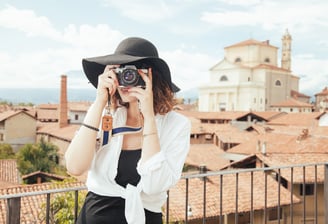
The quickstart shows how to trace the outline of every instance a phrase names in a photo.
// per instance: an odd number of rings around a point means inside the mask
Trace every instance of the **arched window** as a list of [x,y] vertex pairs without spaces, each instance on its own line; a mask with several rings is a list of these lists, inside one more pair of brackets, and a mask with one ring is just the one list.
[[265,60],[263,60],[267,63],[270,63],[270,58],[265,58]]
[[277,86],[281,86],[281,84],[280,80],[276,80],[275,85]]
[[241,62],[241,58],[239,57],[238,56],[235,60],[236,63]]
[[221,75],[220,81],[228,81],[228,80],[227,76],[223,75],[222,77]]

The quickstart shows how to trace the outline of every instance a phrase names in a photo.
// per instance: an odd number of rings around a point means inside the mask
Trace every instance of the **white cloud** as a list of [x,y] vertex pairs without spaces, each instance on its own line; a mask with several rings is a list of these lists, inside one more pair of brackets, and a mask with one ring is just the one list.
[[29,36],[36,36],[48,38],[48,39],[78,47],[87,48],[91,48],[99,52],[99,50],[108,50],[113,51],[114,47],[123,36],[119,31],[113,29],[105,24],[99,24],[95,26],[86,25],[82,25],[79,27],[73,24],[69,24],[63,31],[56,30],[50,21],[45,17],[36,15],[33,10],[21,10],[9,5],[6,8],[0,11],[0,26],[20,31]]
[[17,53],[9,52],[0,52],[0,57],[2,60],[2,65],[0,68],[0,74],[7,74],[1,81],[1,86],[24,87],[58,87],[54,84],[59,82],[59,76],[67,71],[74,70],[78,70],[82,69],[81,62],[81,58],[108,54],[113,52],[119,41],[125,36],[118,31],[111,29],[108,25],[100,24],[95,26],[85,25],[78,26],[74,25],[69,25],[62,31],[55,29],[49,20],[45,17],[41,17],[37,15],[31,10],[20,10],[8,5],[6,8],[0,11],[0,26],[20,31],[31,37],[37,36],[58,42],[63,43],[62,47],[53,48],[49,44],[49,48],[43,49],[35,49],[26,53],[23,49]]
[[242,26],[249,25],[260,26],[266,30],[286,28],[287,27],[294,30],[298,30],[304,33],[308,31],[313,26],[328,26],[328,14],[326,13],[328,9],[328,2],[324,1],[317,1],[314,3],[311,1],[301,1],[296,3],[288,1],[252,1],[248,5],[239,1],[222,0],[221,2],[240,6],[244,6],[242,8],[238,7],[226,9],[222,8],[216,11],[205,11],[200,19],[203,21],[221,26]]
[[177,9],[178,8],[176,4],[168,4],[167,1],[162,0],[158,1],[138,0],[133,1],[125,0],[119,0],[121,1],[113,0],[103,0],[104,4],[111,7],[115,8],[124,16],[133,20],[148,23],[152,23],[168,18],[172,17],[172,16]]
[[[100,24],[92,26],[86,24],[79,26],[72,24],[68,25],[64,30],[56,30],[51,23],[46,17],[40,17],[30,10],[20,10],[8,5],[4,10],[0,11],[0,26],[18,30],[32,36],[40,36],[57,42],[64,43],[62,47],[42,49],[36,49],[32,52],[27,52],[21,51],[14,55],[14,53],[0,53],[0,58],[4,59],[6,65],[0,68],[0,74],[6,74],[10,77],[15,77],[15,79],[3,79],[0,86],[25,87],[58,87],[60,81],[59,76],[68,71],[81,70],[81,58],[109,54],[113,52],[117,45],[125,36],[118,31],[114,30],[109,26],[105,24]],[[188,89],[197,86],[201,83],[208,83],[208,68],[214,64],[214,60],[205,54],[189,53],[178,49],[173,52],[160,52],[164,56],[171,68],[173,79],[178,86],[183,89]],[[72,80],[67,81],[75,86],[86,87],[90,86],[85,78],[72,77]],[[13,25],[8,22],[15,17],[24,17],[25,21],[18,22]],[[34,21],[41,21],[38,26],[34,26]],[[24,68],[21,73],[15,68]]]
[[217,2],[219,2],[231,5],[246,6],[250,6],[258,4],[262,2],[262,0],[246,0],[248,1],[242,0],[220,0]]
[[163,58],[169,65],[171,70],[172,79],[180,88],[185,90],[200,86],[205,83],[208,84],[209,80],[209,71],[208,73],[209,68],[213,66],[214,63],[218,61],[218,59],[211,58],[211,57],[205,54],[196,53],[192,52],[188,52],[180,50],[176,50],[172,52],[162,52]]
[[4,9],[0,11],[0,26],[7,28],[18,30],[23,32],[30,36],[45,36],[50,37],[55,39],[60,37],[60,33],[56,30],[55,30],[50,22],[47,18],[42,16],[38,16],[31,10],[20,10],[12,6],[8,5]]
[[328,86],[328,69],[327,65],[328,63],[328,59],[322,59],[316,58],[310,55],[297,55],[292,58],[292,67],[293,73],[301,77],[299,89],[302,92],[313,95],[319,92],[326,86]]

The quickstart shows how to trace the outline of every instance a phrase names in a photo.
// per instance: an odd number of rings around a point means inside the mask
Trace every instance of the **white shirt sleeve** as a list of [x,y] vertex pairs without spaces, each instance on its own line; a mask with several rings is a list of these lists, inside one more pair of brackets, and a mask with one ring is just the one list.
[[171,187],[177,183],[181,176],[184,163],[190,147],[190,133],[191,125],[189,119],[181,115],[174,112],[174,113],[165,118],[165,123],[161,125],[159,135],[160,133],[160,144],[161,150],[144,163],[137,167],[138,172],[141,177],[140,184],[141,182],[142,191],[146,194],[155,194],[167,191]]

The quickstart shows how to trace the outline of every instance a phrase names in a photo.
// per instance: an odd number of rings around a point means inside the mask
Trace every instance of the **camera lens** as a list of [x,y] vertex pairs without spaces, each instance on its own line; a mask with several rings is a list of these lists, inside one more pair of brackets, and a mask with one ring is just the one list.
[[122,80],[125,84],[126,85],[132,85],[132,86],[136,84],[138,82],[139,76],[137,73],[137,71],[133,69],[127,69],[123,72],[122,77],[123,80]]

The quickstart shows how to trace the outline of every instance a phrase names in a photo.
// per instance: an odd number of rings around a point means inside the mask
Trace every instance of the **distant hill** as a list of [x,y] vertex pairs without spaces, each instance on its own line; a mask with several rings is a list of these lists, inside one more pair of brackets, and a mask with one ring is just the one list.
[[[0,88],[0,101],[5,101],[10,102],[14,104],[23,103],[32,103],[36,105],[46,103],[59,103],[59,94],[60,96],[59,88]],[[72,102],[87,101],[91,102],[95,100],[96,91],[94,88],[86,89],[77,88],[75,89],[68,89],[68,100]],[[184,97],[186,102],[192,102],[196,101],[198,97],[198,93],[197,89],[189,89],[191,90],[183,91],[177,93],[177,97]]]

